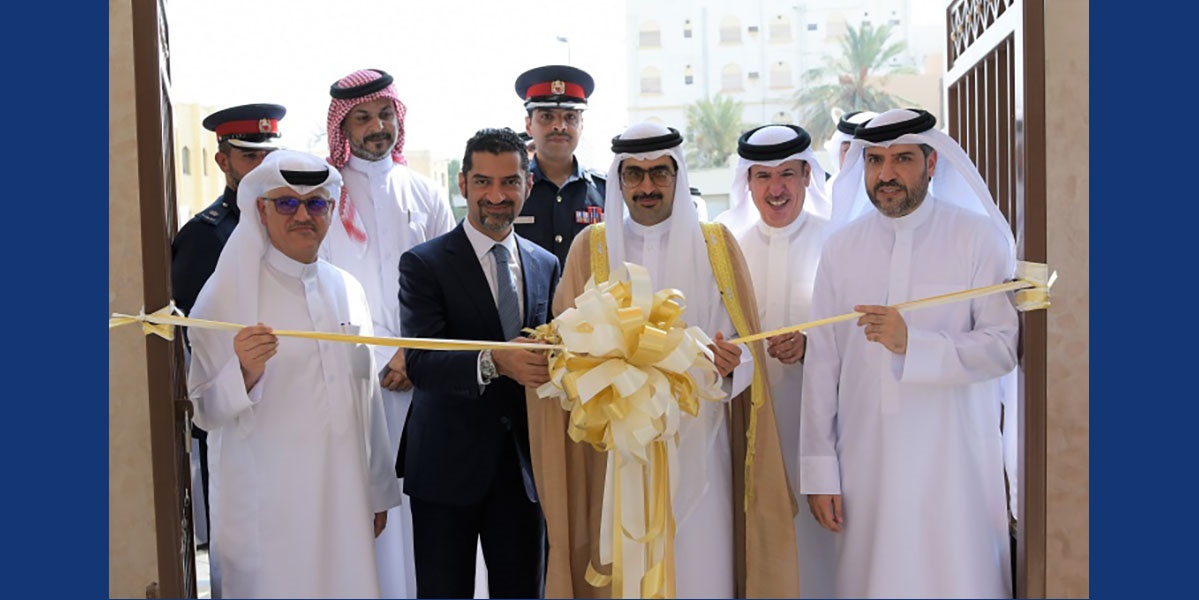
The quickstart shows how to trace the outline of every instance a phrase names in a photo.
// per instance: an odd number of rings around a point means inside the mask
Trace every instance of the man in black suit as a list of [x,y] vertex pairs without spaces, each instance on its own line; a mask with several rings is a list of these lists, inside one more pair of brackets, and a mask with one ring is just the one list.
[[[535,598],[543,595],[545,530],[530,463],[525,391],[549,380],[546,352],[533,348],[474,351],[405,350],[408,375],[415,389],[395,467],[411,500],[418,598],[469,598],[473,596],[477,541],[482,543],[491,598]],[[403,332],[412,337],[525,342],[519,330],[547,323],[560,270],[556,256],[514,233],[512,225],[532,187],[525,143],[510,129],[483,129],[467,142],[458,184],[468,207],[467,218],[450,232],[409,249],[400,259],[400,307]]]

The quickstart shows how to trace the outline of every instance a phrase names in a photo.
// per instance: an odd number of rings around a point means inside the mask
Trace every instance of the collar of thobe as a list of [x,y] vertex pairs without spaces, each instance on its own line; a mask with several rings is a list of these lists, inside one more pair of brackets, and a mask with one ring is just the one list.
[[933,211],[935,200],[934,196],[929,192],[919,207],[910,214],[900,217],[883,219],[896,231],[913,230],[919,227],[929,219]]
[[759,219],[756,224],[759,231],[768,239],[773,240],[775,237],[788,238],[802,227],[806,221],[808,214],[802,210],[797,217],[790,223],[782,227],[772,227]]
[[669,218],[657,224],[648,226],[638,223],[634,220],[630,216],[626,215],[626,222],[630,232],[638,235],[647,240],[660,238],[669,232]]
[[371,161],[364,159],[354,155],[351,155],[347,163],[347,167],[359,172],[367,175],[371,179],[382,176],[386,176],[396,164],[391,160],[390,155],[383,160]]
[[[360,260],[366,253],[369,245],[369,236],[377,235],[378,232],[367,234],[366,220],[362,213],[369,212],[372,216],[377,202],[372,190],[381,184],[386,186],[387,174],[395,163],[389,156],[383,160],[375,161],[366,160],[351,154],[344,168],[366,175],[367,189],[362,191],[356,190],[352,194],[349,185],[345,186],[340,197],[341,206],[338,207],[338,216],[339,226],[344,227],[353,243],[354,252]],[[371,216],[372,221],[377,217]]]
[[759,219],[756,224],[757,229],[767,240],[766,266],[768,273],[782,275],[767,278],[763,283],[764,297],[758,300],[764,311],[762,316],[769,317],[772,326],[785,324],[790,317],[788,309],[789,300],[788,295],[790,277],[782,274],[790,274],[790,247],[793,236],[807,221],[807,213],[802,210],[792,222],[782,227],[772,227]]
[[[387,221],[395,217],[394,210],[397,205],[402,212],[414,212],[414,202],[410,195],[392,189],[391,173],[398,165],[389,156],[381,160],[371,161],[352,155],[347,163],[347,167],[366,176],[369,188],[363,193],[358,191],[357,195],[365,195],[365,198],[351,198],[359,212],[367,211],[368,218],[374,223],[373,227],[380,228],[379,221]],[[374,235],[380,235],[377,231]]]
[[[894,234],[888,271],[887,293],[884,304],[893,304],[911,300],[911,279],[913,256],[914,231],[928,221],[935,210],[935,200],[932,194],[928,193],[921,205],[909,214],[902,217],[892,218],[883,217],[883,221],[890,227]],[[899,404],[898,384],[892,372],[889,359],[881,361],[879,375],[880,391],[879,400],[881,412],[887,414],[897,412]],[[872,347],[872,351],[887,356],[891,355],[880,346]]]
[[318,271],[317,260],[310,263],[301,263],[287,256],[277,249],[274,245],[269,245],[263,258],[267,265],[274,270],[283,275],[307,282],[314,280]]

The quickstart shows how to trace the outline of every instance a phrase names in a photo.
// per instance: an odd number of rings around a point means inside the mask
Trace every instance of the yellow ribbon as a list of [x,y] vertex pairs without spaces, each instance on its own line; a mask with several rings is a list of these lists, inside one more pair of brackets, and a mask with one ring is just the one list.
[[[477,350],[515,348],[522,349],[565,350],[563,346],[530,345],[526,343],[426,338],[414,338],[365,336],[337,333],[288,330],[273,330],[272,334],[278,336],[350,343],[356,343],[414,349],[437,350]],[[143,311],[136,315],[113,313],[109,323],[110,329],[132,323],[141,323],[146,335],[155,334],[168,340],[173,339],[173,326],[235,331],[243,329],[246,325],[176,316],[178,312],[172,301],[168,306],[148,315]]]
[[[941,305],[1015,290],[1015,308],[1022,312],[1041,309],[1047,309],[1050,305],[1050,289],[1057,278],[1056,272],[1049,273],[1047,265],[1022,261],[1017,264],[1016,277],[1013,281],[915,300],[899,303],[891,306],[901,312]],[[820,326],[849,320],[864,316],[863,312],[853,312],[799,324],[729,340],[730,343],[742,344],[783,334],[811,329]]]
[[698,415],[700,400],[719,401],[722,397],[721,378],[713,363],[709,338],[704,332],[681,321],[686,299],[678,290],[653,291],[648,272],[642,267],[626,263],[610,280],[597,284],[592,276],[574,304],[550,323],[536,328],[531,337],[548,343],[551,380],[536,391],[541,398],[556,398],[569,414],[568,433],[572,440],[591,444],[597,451],[608,453],[599,539],[601,565],[612,565],[608,576],[589,563],[584,579],[598,587],[610,584],[613,597],[665,598],[674,596],[675,582],[673,549],[675,525],[671,501],[672,490],[677,484],[677,435],[681,414]]
[[182,318],[182,313],[174,304],[173,299],[167,306],[149,315],[144,314],[144,308],[137,316],[122,315],[114,313],[109,324],[110,329],[132,323],[141,323],[144,335],[157,335],[169,341],[174,339],[173,325],[163,324],[149,320],[152,318],[156,320],[162,317],[167,317],[178,314]]
[[[626,262],[609,281],[605,259],[599,285],[594,272],[574,306],[550,323],[524,331],[543,345],[533,346],[547,351],[551,380],[536,390],[541,398],[557,398],[569,415],[568,434],[575,442],[585,442],[608,455],[600,533],[600,562],[613,568],[609,576],[588,565],[585,580],[597,587],[611,584],[613,597],[673,598],[675,593],[674,550],[675,523],[670,499],[677,482],[677,433],[681,414],[698,415],[700,399],[718,402],[722,397],[721,378],[712,361],[711,340],[703,331],[680,321],[685,307],[685,296],[676,289],[653,292],[646,269]],[[1025,311],[1049,308],[1050,290],[1058,275],[1042,263],[1019,262],[1015,281],[896,304],[901,312],[1012,291],[1017,310]],[[375,337],[326,332],[274,330],[276,336],[431,350],[531,349],[529,344],[490,341]],[[175,326],[237,331],[246,325],[182,317],[174,303],[150,314],[127,315],[113,312],[109,328],[140,322],[143,332],[172,340]],[[855,312],[729,340],[739,344],[861,317],[863,313]],[[752,453],[746,456],[747,501],[750,495]],[[755,410],[749,427],[750,449],[754,448]],[[705,229],[710,245],[716,236]],[[761,384],[755,369],[755,388]]]

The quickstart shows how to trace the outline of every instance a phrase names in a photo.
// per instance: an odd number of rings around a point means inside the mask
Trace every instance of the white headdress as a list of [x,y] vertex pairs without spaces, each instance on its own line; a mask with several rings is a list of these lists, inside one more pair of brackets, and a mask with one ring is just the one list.
[[935,128],[936,118],[926,111],[915,109],[894,109],[880,114],[858,130],[847,154],[844,167],[834,183],[833,192],[833,210],[828,231],[831,233],[874,209],[865,191],[863,149],[867,147],[889,147],[895,144],[927,144],[937,152],[938,160],[928,193],[938,201],[956,205],[976,213],[988,216],[1008,242],[1011,260],[1015,259],[1015,243],[1012,231],[1006,219],[999,210],[979,172],[960,145],[952,138]]
[[824,147],[829,157],[831,166],[830,172],[836,175],[840,170],[840,150],[843,143],[852,141],[856,128],[878,115],[872,111],[854,111],[842,115],[838,121],[836,129],[830,139],[826,141]]
[[[338,199],[342,180],[340,174],[323,159],[304,152],[282,149],[271,153],[242,179],[238,187],[237,203],[242,216],[220,254],[215,270],[203,287],[189,316],[195,318],[251,325],[258,322],[259,277],[262,259],[270,245],[269,237],[257,211],[257,199],[273,189],[287,186],[303,196],[321,188],[328,190],[332,199]],[[196,354],[192,362],[192,371],[201,363],[207,364],[209,372],[235,358],[232,342],[233,331],[195,329],[189,333],[194,343],[204,336],[222,337],[227,339],[204,345],[203,351],[193,343]],[[205,382],[194,382],[202,386]]]
[[625,261],[625,233],[626,207],[620,183],[620,167],[625,159],[654,160],[664,156],[671,156],[677,164],[674,197],[669,223],[669,239],[666,256],[670,257],[671,266],[663,281],[653,281],[655,289],[673,288],[685,291],[687,305],[684,318],[688,323],[697,323],[708,317],[712,309],[709,300],[718,297],[697,210],[691,199],[690,187],[682,147],[683,138],[677,130],[648,121],[631,126],[612,140],[612,150],[615,155],[608,173],[605,206],[606,236],[610,267],[615,269]]
[[774,167],[791,160],[803,160],[810,166],[810,178],[806,189],[803,211],[826,218],[831,215],[831,203],[824,194],[825,172],[813,153],[809,134],[799,126],[774,124],[755,128],[743,134],[738,143],[738,161],[730,194],[729,208],[715,219],[725,225],[737,236],[760,221],[760,215],[752,201],[749,189],[749,169],[754,165]]

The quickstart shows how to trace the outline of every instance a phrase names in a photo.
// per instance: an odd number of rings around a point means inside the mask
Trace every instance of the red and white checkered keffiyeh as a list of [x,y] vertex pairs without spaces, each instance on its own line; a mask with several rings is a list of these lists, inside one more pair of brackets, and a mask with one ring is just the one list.
[[[382,98],[391,99],[397,114],[398,125],[396,142],[391,154],[393,161],[400,164],[407,164],[403,151],[405,136],[404,126],[406,107],[399,98],[394,83],[382,89],[357,98],[347,99],[332,99],[328,110],[327,127],[327,138],[329,150],[328,162],[340,170],[348,163],[350,155],[350,146],[349,141],[342,128],[342,122],[354,106]],[[341,222],[350,238],[356,242],[365,245],[367,238],[352,201],[348,198],[347,187],[342,187],[339,214]],[[337,81],[335,85],[339,88],[352,88],[378,79],[383,76],[376,70],[363,69],[350,74]]]

